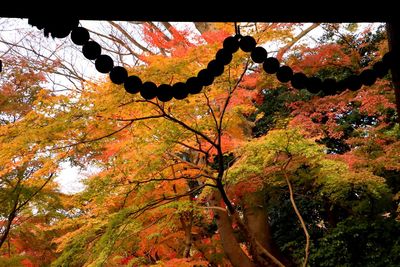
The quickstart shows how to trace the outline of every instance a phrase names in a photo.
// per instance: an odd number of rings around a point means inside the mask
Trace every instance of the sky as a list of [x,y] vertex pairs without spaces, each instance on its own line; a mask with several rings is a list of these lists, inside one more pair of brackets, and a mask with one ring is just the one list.
[[81,170],[77,167],[72,167],[69,163],[65,162],[61,164],[61,170],[57,177],[56,176],[55,180],[59,185],[59,187],[60,191],[66,194],[71,194],[79,192],[83,190],[84,189],[84,185],[81,181],[85,179],[87,173]]
[[[28,24],[27,19],[6,19],[0,18],[0,37],[7,42],[21,44],[25,33],[33,30],[37,30],[38,36],[42,35],[40,41],[42,46],[48,48],[50,51],[63,44],[66,40],[46,38],[43,37],[43,33]],[[60,167],[60,171],[55,180],[59,185],[60,191],[67,194],[72,194],[83,190],[84,186],[81,181],[89,175],[96,173],[96,169],[90,166],[85,170],[82,170],[77,167],[73,167],[67,162],[63,162]],[[65,53],[61,56],[68,56],[69,52],[72,57],[76,57],[75,62],[75,66],[83,71],[87,77],[96,78],[101,78],[101,76],[95,69],[92,63],[87,60],[77,51],[71,51],[70,49],[66,51],[60,51],[60,53]],[[0,41],[0,59],[9,53],[9,47]],[[71,86],[68,81],[59,76],[52,76],[51,80],[66,86]],[[81,23],[86,27],[91,28],[98,28],[99,23],[95,21],[85,21]],[[49,84],[45,84],[44,87],[47,88],[53,86],[51,82]]]

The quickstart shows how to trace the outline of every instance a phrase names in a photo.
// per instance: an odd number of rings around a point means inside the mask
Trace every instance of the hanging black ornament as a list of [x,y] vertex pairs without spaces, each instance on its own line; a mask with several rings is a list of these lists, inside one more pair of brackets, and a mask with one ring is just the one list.
[[58,22],[52,21],[49,25],[49,31],[50,31],[53,38],[64,38],[68,36],[72,29],[76,28],[79,24],[79,20],[71,18],[67,19],[62,20],[64,21],[56,21]]
[[113,61],[110,56],[106,55],[103,54],[103,55],[98,56],[95,62],[95,68],[101,73],[107,73],[111,71],[114,65]]
[[345,91],[347,89],[347,85],[345,80],[339,80],[341,81],[337,81],[337,85],[336,86],[337,88],[336,93],[339,93]]
[[90,60],[94,60],[98,57],[99,57],[101,53],[101,49],[100,45],[96,42],[93,41],[89,41],[82,47],[82,51],[85,57]]
[[187,87],[190,94],[196,94],[200,93],[202,89],[202,85],[200,81],[197,77],[190,77],[186,82]]
[[263,63],[266,59],[268,54],[265,48],[258,46],[260,47],[255,47],[251,52],[251,56],[252,60],[256,63]]
[[306,87],[307,83],[307,76],[303,73],[295,73],[292,78],[291,81],[292,86],[297,89],[302,89]]
[[117,67],[112,68],[109,75],[111,81],[116,84],[120,84],[124,83],[128,76],[128,72],[127,71],[124,67],[120,66],[115,66]]
[[256,44],[256,42],[254,38],[250,36],[245,36],[240,38],[239,45],[242,50],[242,51],[246,52],[250,52],[255,48]]
[[370,69],[365,69],[367,70],[362,71],[359,76],[362,84],[369,86],[373,85],[376,81],[377,77],[377,75],[375,71]]
[[172,94],[175,99],[181,100],[187,97],[189,92],[188,88],[186,84],[182,82],[177,82],[179,83],[175,83],[172,87]]
[[237,36],[228,36],[223,42],[223,48],[228,52],[232,54],[236,52],[239,48],[239,41]]
[[201,92],[203,86],[207,86],[212,84],[216,76],[222,75],[224,70],[224,66],[230,63],[235,52],[240,48],[245,52],[251,52],[251,58],[256,63],[263,63],[263,68],[265,72],[271,74],[276,73],[277,79],[281,82],[286,82],[291,81],[292,86],[297,89],[307,88],[310,93],[318,93],[322,88],[325,94],[331,95],[346,89],[347,88],[354,91],[360,89],[363,84],[369,86],[375,83],[377,78],[383,78],[388,72],[389,68],[400,68],[400,52],[393,50],[387,53],[383,56],[382,61],[376,62],[371,69],[364,70],[359,76],[352,75],[338,82],[334,79],[327,79],[323,81],[316,77],[308,78],[304,73],[299,73],[293,74],[293,70],[287,66],[280,66],[279,62],[276,58],[272,57],[267,58],[268,52],[262,47],[256,47],[257,43],[253,37],[237,35],[227,37],[223,42],[223,49],[218,50],[216,54],[215,59],[209,62],[206,69],[201,70],[196,77],[189,78],[185,83],[179,82],[172,85],[163,84],[157,87],[155,83],[148,81],[143,84],[139,77],[135,76],[128,76],[126,69],[120,66],[114,67],[112,59],[106,55],[101,55],[101,47],[96,41],[89,41],[90,37],[88,30],[82,27],[78,27],[79,21],[73,18],[65,20],[61,23],[54,23],[54,21],[46,19],[29,18],[28,23],[40,29],[44,29],[44,33],[46,37],[50,34],[54,38],[65,38],[70,32],[72,42],[77,45],[83,45],[82,50],[85,57],[91,60],[96,60],[95,63],[96,68],[99,72],[106,73],[110,72],[110,78],[113,83],[118,84],[124,83],[124,87],[128,93],[140,93],[144,99],[152,99],[157,96],[159,100],[165,102],[170,100],[174,97],[177,99],[185,99],[189,93],[193,94],[197,94]]
[[279,60],[273,57],[266,58],[263,64],[263,68],[266,73],[273,74],[277,72],[280,66]]
[[189,93],[189,89],[186,83],[180,82],[178,82],[172,85],[172,92],[173,98],[180,100],[181,100],[187,97]]
[[379,61],[375,63],[374,62],[373,69],[375,71],[378,78],[382,78],[387,75],[389,68],[388,66],[381,61]]
[[71,39],[74,44],[79,45],[83,45],[87,42],[88,42],[90,37],[89,33],[87,29],[82,27],[77,27],[73,29],[71,33]]
[[214,77],[209,70],[205,69],[201,69],[203,70],[200,70],[197,76],[197,77],[202,85],[204,86],[208,86],[212,84],[214,80]]
[[132,75],[133,76],[130,76],[125,80],[124,85],[125,90],[129,93],[132,94],[138,93],[140,91],[142,84],[142,82],[140,78],[136,76]]
[[68,36],[72,29],[71,28],[69,25],[59,24],[53,24],[49,30],[53,38],[64,38]]
[[325,79],[322,83],[323,93],[326,95],[334,95],[336,93],[337,89],[337,82],[336,80],[332,78],[327,78],[329,79]]
[[308,91],[313,94],[316,94],[322,90],[322,80],[320,78],[316,77],[310,77],[307,82],[307,86],[306,86]]
[[149,100],[150,100],[156,97],[157,93],[157,88],[156,84],[150,81],[146,81],[142,86],[140,90],[140,94],[144,99]]
[[48,19],[47,18],[44,22],[44,26],[43,31],[45,37],[49,37],[51,33],[54,29],[54,26],[52,21]]
[[219,49],[216,54],[215,59],[219,62],[224,65],[226,65],[230,63],[233,57],[231,53],[224,49]]
[[289,66],[285,66],[285,65],[279,68],[276,74],[277,78],[279,81],[284,83],[290,81],[293,75],[293,71]]
[[165,102],[166,102],[170,101],[173,97],[173,90],[171,85],[166,84],[162,84],[158,87],[157,92],[157,97],[160,101]]
[[351,90],[351,91],[355,91],[360,89],[362,85],[361,81],[359,77],[359,76],[354,75],[350,75],[350,76],[344,79],[344,80],[346,87],[347,88]]
[[41,30],[45,27],[46,23],[43,19],[40,19],[36,17],[32,17],[28,18],[28,24],[32,25],[30,26],[34,26],[36,27],[40,30]]
[[208,63],[207,68],[207,70],[209,70],[211,74],[215,77],[222,75],[224,71],[224,65],[218,61],[216,60],[212,60]]

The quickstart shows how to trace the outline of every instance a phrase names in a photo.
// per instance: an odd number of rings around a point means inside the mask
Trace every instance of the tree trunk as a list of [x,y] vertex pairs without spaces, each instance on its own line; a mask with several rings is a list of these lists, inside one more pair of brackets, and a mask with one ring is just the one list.
[[[213,209],[214,214],[218,227],[218,231],[220,235],[223,248],[225,253],[234,267],[256,267],[256,266],[243,251],[235,235],[234,231],[232,227],[232,222],[227,212],[219,209]],[[219,192],[215,191],[213,195],[213,199],[209,202],[213,206],[220,207],[221,196]]]
[[326,219],[328,223],[328,227],[333,228],[335,228],[337,225],[337,217],[335,213],[334,207],[327,198],[325,199],[324,197],[323,204],[324,202],[324,207],[326,214]]
[[201,34],[205,32],[211,31],[216,29],[214,24],[209,22],[194,22],[196,28]]
[[4,243],[7,239],[13,221],[16,216],[16,213],[15,208],[9,215],[7,219],[7,223],[4,231],[0,239],[0,249]]
[[181,223],[184,229],[185,235],[184,246],[183,257],[187,258],[190,257],[190,252],[192,245],[193,240],[192,239],[192,233],[193,215],[193,211],[192,211],[188,214],[189,216],[189,222],[187,223],[185,222],[185,218],[182,216],[180,217]]
[[21,180],[18,180],[18,182],[16,186],[16,194],[13,206],[7,218],[7,223],[4,231],[1,237],[0,238],[0,248],[2,247],[4,243],[7,239],[9,232],[11,228],[12,223],[14,219],[17,215],[19,199],[20,194],[20,190],[19,185]]
[[271,251],[272,246],[271,245],[272,241],[270,229],[268,221],[267,215],[264,208],[265,207],[265,203],[263,199],[263,194],[259,192],[255,192],[246,196],[244,200],[244,204],[243,211],[245,222],[248,226],[251,233],[256,236],[258,241],[268,250]]
[[193,241],[193,246],[201,253],[204,259],[208,261],[209,266],[207,267],[217,267],[219,266],[217,262],[216,263],[216,258],[212,257],[213,254],[214,256],[217,252],[214,246],[213,249],[212,247],[213,251],[205,250],[204,247],[204,243],[202,242],[202,238],[201,236],[199,240],[198,241],[195,237]]
[[251,235],[254,236],[259,243],[276,258],[286,266],[291,266],[294,264],[292,262],[284,257],[279,249],[273,241],[270,226],[268,222],[268,218],[265,207],[266,204],[264,194],[261,192],[256,192],[246,196],[244,200],[243,214],[245,222]]
[[284,54],[294,45],[302,38],[308,34],[311,31],[316,28],[321,24],[319,23],[313,23],[313,24],[301,32],[296,36],[292,39],[293,40],[284,46],[286,47],[281,48],[278,53],[276,57],[279,61],[281,61],[283,57]]

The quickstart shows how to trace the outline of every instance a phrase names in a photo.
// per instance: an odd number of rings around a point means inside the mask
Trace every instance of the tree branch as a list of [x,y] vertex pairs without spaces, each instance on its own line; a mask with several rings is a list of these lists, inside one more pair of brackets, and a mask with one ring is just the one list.
[[191,146],[179,141],[172,141],[175,143],[183,146],[191,150],[196,151],[200,153],[202,153],[206,155],[207,155],[207,152],[203,150],[200,148],[196,148],[192,146]]
[[54,173],[51,173],[44,183],[40,186],[40,188],[33,193],[30,197],[20,204],[18,206],[16,209],[16,213],[17,212],[23,208],[28,202],[32,200],[32,198],[36,196],[48,183],[51,179],[53,177]]
[[133,124],[134,121],[130,121],[129,123],[117,130],[113,132],[103,136],[97,138],[86,140],[85,140],[67,145],[58,147],[55,147],[48,150],[49,151],[57,150],[66,148],[73,147],[78,145],[87,143],[94,142],[107,138],[123,130]]
[[296,36],[292,39],[292,41],[287,44],[282,48],[279,51],[276,57],[279,61],[281,61],[283,57],[284,54],[295,44],[302,38],[314,29],[318,27],[321,23],[313,23],[313,24]]
[[186,196],[190,196],[192,194],[209,185],[205,184],[204,184],[192,189],[184,194],[174,195],[176,196],[168,196],[170,197],[165,196],[162,198],[157,199],[134,211],[129,214],[129,216],[135,215],[135,219],[141,215],[146,211],[165,205],[181,198]]
[[215,124],[216,129],[219,129],[219,125],[215,114],[213,108],[211,106],[210,101],[206,93],[207,92],[203,92],[203,94],[206,99],[206,103],[210,111]]
[[121,33],[130,41],[136,46],[143,51],[153,55],[154,53],[142,45],[138,42],[124,29],[118,24],[113,21],[108,21],[108,23],[112,25],[114,27]]
[[182,121],[177,119],[170,115],[165,112],[164,108],[159,105],[159,104],[149,101],[151,103],[157,106],[162,113],[163,113],[164,117],[171,121],[176,123],[180,125],[184,128],[197,135],[201,137],[211,144],[213,146],[217,148],[219,146],[207,136],[201,132],[191,127]]
[[282,168],[282,171],[285,177],[289,190],[290,196],[290,200],[293,208],[301,224],[306,240],[305,253],[304,260],[302,266],[305,267],[307,266],[309,255],[310,242],[310,238],[306,225],[302,216],[298,209],[295,201],[294,196],[292,185],[286,171],[286,169],[292,159],[290,155],[288,160]]

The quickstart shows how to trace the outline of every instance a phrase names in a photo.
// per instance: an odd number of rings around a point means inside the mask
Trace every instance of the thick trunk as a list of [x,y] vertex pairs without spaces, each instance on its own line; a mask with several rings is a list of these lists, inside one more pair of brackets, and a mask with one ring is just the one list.
[[266,212],[264,206],[265,208],[264,198],[262,194],[258,192],[250,194],[245,197],[244,202],[243,212],[245,221],[250,231],[253,235],[257,237],[257,239],[267,250],[271,251],[272,247],[272,240],[271,233]]
[[204,259],[208,261],[209,266],[207,267],[219,267],[218,260],[216,257],[212,257],[216,254],[217,254],[217,250],[215,246],[210,247],[206,246],[203,242],[203,239],[207,237],[205,236],[198,236],[196,239],[196,236],[193,236],[193,245],[202,255]]
[[13,206],[10,213],[9,214],[7,219],[7,223],[3,233],[2,234],[0,238],[0,248],[2,247],[5,241],[6,241],[10,231],[12,223],[14,219],[17,215],[18,205],[19,201],[20,190],[18,186],[19,186],[20,180],[19,180],[16,187],[17,189],[17,191]]
[[4,231],[1,237],[0,238],[0,249],[4,243],[7,239],[13,221],[16,216],[16,215],[15,211],[12,211],[8,217],[6,226]]
[[[227,212],[219,209],[213,209],[217,224],[223,248],[225,253],[234,267],[257,267],[249,258],[244,252],[241,248],[239,243],[235,236],[234,231],[232,227],[232,222]],[[218,207],[221,200],[220,192],[214,192],[214,198],[209,202],[213,206]]]
[[337,216],[336,216],[332,205],[328,199],[324,199],[324,207],[326,214],[326,219],[328,223],[328,227],[331,228],[335,228],[337,224]]
[[196,28],[201,34],[209,31],[216,30],[215,25],[213,23],[207,22],[196,22],[194,23]]
[[262,192],[255,192],[255,193],[247,195],[244,200],[243,213],[246,224],[251,235],[254,236],[259,243],[276,258],[286,266],[291,266],[293,265],[289,260],[284,257],[281,252],[272,239],[272,235],[265,206],[266,205],[264,195]]
[[183,257],[187,258],[190,257],[190,252],[192,244],[191,235],[192,234],[187,232],[189,231],[185,231],[185,248],[183,253]]
[[192,239],[192,232],[193,216],[193,212],[190,212],[189,217],[189,222],[185,222],[185,219],[181,216],[180,221],[181,219],[181,223],[184,229],[185,235],[184,246],[183,257],[187,258],[190,257],[190,252],[192,245],[193,240]]
[[292,39],[292,41],[287,44],[286,45],[286,46],[280,49],[276,57],[277,57],[278,60],[281,61],[285,53],[302,38],[305,36],[311,31],[316,28],[321,24],[319,23],[313,23],[313,24],[301,32],[296,36]]

